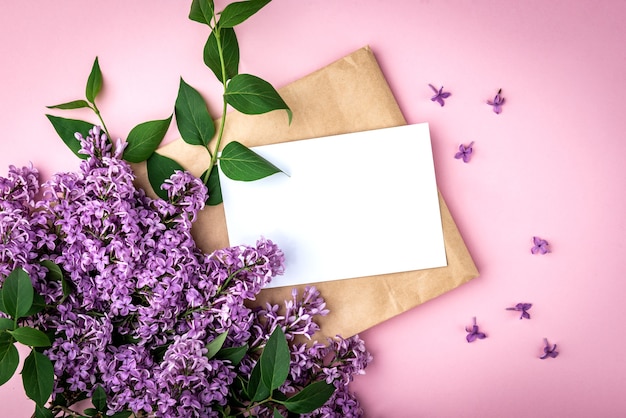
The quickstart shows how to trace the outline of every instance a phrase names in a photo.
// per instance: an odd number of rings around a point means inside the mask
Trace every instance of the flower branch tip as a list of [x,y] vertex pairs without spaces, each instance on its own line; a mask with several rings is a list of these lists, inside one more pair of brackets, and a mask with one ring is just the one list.
[[474,317],[473,320],[473,324],[471,328],[467,327],[466,328],[467,333],[468,331],[468,335],[466,337],[468,343],[470,343],[476,340],[477,339],[483,339],[487,337],[485,333],[481,332],[480,331],[478,326],[476,322],[476,317]]
[[467,145],[467,146],[463,144],[459,145],[459,150],[455,155],[455,159],[462,159],[464,163],[468,163],[470,161],[472,153],[473,153],[473,148],[474,140]]
[[505,309],[508,310],[512,310],[521,312],[520,319],[519,317],[520,320],[524,318],[529,319],[531,318],[529,313],[527,311],[532,307],[532,303],[519,303],[514,306],[515,307],[509,307]]
[[546,359],[550,357],[552,358],[556,358],[559,354],[557,350],[557,346],[556,344],[550,345],[547,339],[548,338],[544,338],[544,345],[545,345],[543,349],[544,353],[540,358],[541,360]]
[[539,254],[544,255],[550,252],[549,243],[545,240],[539,237],[533,236],[533,242],[534,246],[531,249],[531,253],[534,254]]
[[505,102],[505,98],[501,96],[502,89],[499,89],[497,94],[495,95],[493,100],[489,100],[488,99],[487,104],[493,107],[493,111],[497,114],[500,114],[502,110],[502,106]]
[[444,99],[450,97],[451,93],[449,92],[443,92],[443,86],[438,89],[437,89],[431,84],[429,84],[429,86],[435,93],[435,95],[431,97],[431,101],[435,101],[441,105],[443,107],[445,104]]

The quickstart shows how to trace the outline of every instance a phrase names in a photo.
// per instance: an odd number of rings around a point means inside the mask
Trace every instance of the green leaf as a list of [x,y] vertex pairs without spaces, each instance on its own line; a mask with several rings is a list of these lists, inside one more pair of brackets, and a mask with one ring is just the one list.
[[197,90],[196,90],[180,78],[180,84],[178,94],[175,105],[175,113],[177,126],[183,140],[189,144],[206,146],[215,134],[215,124],[209,112],[205,101]]
[[335,389],[334,385],[326,383],[325,381],[318,381],[307,386],[294,396],[284,401],[276,401],[282,404],[291,412],[298,413],[298,414],[309,413],[323,406],[333,394]]
[[2,292],[3,294],[3,290],[1,286],[0,289],[0,311],[3,312],[8,315],[8,314],[5,307],[4,306]]
[[291,110],[271,84],[261,78],[248,74],[238,74],[231,79],[226,88],[224,95],[226,102],[239,111],[245,114],[261,114],[276,110],[283,109],[287,111],[289,122],[290,124],[292,119],[292,114]]
[[228,333],[227,331],[218,335],[216,338],[206,345],[207,350],[206,357],[211,360],[221,349],[227,337]]
[[290,351],[283,331],[280,326],[277,326],[270,336],[260,357],[259,361],[261,365],[261,378],[265,386],[271,391],[280,387],[285,381],[289,373],[290,361]]
[[70,109],[89,108],[90,108],[90,106],[88,102],[84,100],[74,100],[76,101],[72,101],[56,105],[51,106],[47,106],[47,108],[54,109],[62,109],[66,110]]
[[210,25],[212,18],[214,14],[214,4],[213,0],[193,0],[192,3],[189,15],[189,19],[197,22]]
[[109,417],[112,418],[127,418],[131,416],[132,415],[132,411],[120,411]]
[[50,260],[44,260],[39,263],[45,267],[48,271],[45,278],[49,281],[60,281],[62,287],[63,295],[59,303],[62,303],[72,291],[71,286],[65,278],[63,273],[60,267],[56,264]]
[[14,344],[11,336],[7,332],[2,332],[0,335],[0,386],[7,382],[14,374],[19,364],[19,354]]
[[224,28],[220,30],[220,42],[224,61],[225,79],[223,74],[217,38],[214,32],[210,34],[204,47],[203,57],[205,65],[210,68],[217,78],[224,84],[238,74],[239,68],[240,55],[238,43],[235,31],[231,28]]
[[231,347],[223,348],[216,354],[216,358],[229,361],[235,366],[239,364],[246,354],[249,347],[246,343],[245,345],[238,347]]
[[33,347],[47,347],[51,345],[50,341],[47,335],[41,331],[37,329],[29,327],[19,327],[12,331],[8,331],[17,341],[25,345]]
[[33,296],[34,292],[31,280],[27,272],[20,268],[16,268],[7,277],[3,285],[2,296],[3,304],[7,314],[14,319],[22,318],[29,310],[33,302]]
[[39,405],[35,405],[35,418],[52,418],[54,417],[53,413],[49,409]]
[[75,155],[82,159],[86,159],[87,155],[78,153],[81,147],[79,140],[75,136],[76,133],[80,133],[85,139],[88,136],[89,132],[94,126],[94,124],[79,120],[63,118],[50,115],[46,115],[49,120],[52,124],[56,132]]
[[106,412],[106,408],[107,395],[105,391],[100,384],[94,391],[92,395],[92,403],[96,409],[100,412]]
[[46,275],[46,279],[52,281],[60,281],[63,277],[63,273],[61,269],[57,264],[50,260],[44,260],[39,263],[49,271]]
[[165,180],[169,179],[176,170],[184,171],[184,168],[174,160],[164,156],[156,152],[155,152],[147,159],[147,172],[149,181],[155,193],[161,198],[165,200],[169,199],[167,191],[162,189],[161,186]]
[[27,396],[34,401],[37,405],[44,406],[51,394],[53,389],[54,379],[54,371],[52,363],[47,356],[36,351],[32,350],[29,356],[25,359],[22,374],[23,385]]
[[33,296],[33,301],[30,309],[26,312],[25,317],[29,317],[34,315],[42,311],[46,306],[45,299],[41,295],[34,291]]
[[220,166],[224,174],[231,179],[242,181],[250,181],[257,180],[282,171],[277,167],[244,145],[236,141],[233,141],[226,145],[223,150],[219,159]]
[[273,418],[286,418],[276,409],[274,409],[273,412]]
[[241,23],[253,15],[270,2],[272,0],[250,0],[246,1],[235,2],[227,5],[222,12],[219,21],[219,26],[223,28],[233,27]]
[[0,331],[11,330],[14,328],[15,324],[13,320],[6,318],[0,318]]
[[150,121],[139,124],[132,129],[128,135],[127,140],[127,144],[122,157],[128,162],[137,163],[147,160],[150,156],[157,148],[163,139],[169,127],[172,116],[166,119]]
[[[204,183],[207,187],[208,191],[208,196],[206,204],[212,206],[219,205],[223,201],[222,197],[221,186],[217,164],[212,167],[212,168],[207,181]],[[201,177],[204,179],[206,175],[206,170]]]
[[268,398],[271,392],[263,382],[261,378],[261,365],[259,360],[256,364],[252,371],[249,382],[248,383],[247,390],[246,392],[252,402],[259,401]]
[[86,90],[86,97],[89,102],[94,103],[96,97],[101,90],[103,81],[98,59],[98,57],[96,57],[90,74],[87,81]]
[[88,416],[94,417],[100,412],[95,408],[86,408],[83,412],[84,414]]
[[132,411],[120,411],[109,417],[112,418],[127,418],[131,416],[132,415]]

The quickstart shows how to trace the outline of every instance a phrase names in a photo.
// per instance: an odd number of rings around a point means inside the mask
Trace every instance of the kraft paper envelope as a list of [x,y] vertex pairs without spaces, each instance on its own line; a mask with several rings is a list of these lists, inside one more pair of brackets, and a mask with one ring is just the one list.
[[[405,125],[405,120],[369,47],[364,47],[333,63],[280,89],[280,94],[293,111],[292,125],[288,124],[286,112],[278,111],[256,116],[246,115],[233,111],[228,114],[222,146],[234,139],[250,147],[255,146],[345,133]],[[315,336],[319,339],[339,334],[345,337],[354,335],[453,289],[478,276],[478,272],[443,198],[439,195],[447,263],[447,267],[325,282],[316,284],[327,303],[330,314],[319,319],[321,331]],[[205,208],[200,214],[192,231],[199,247],[206,252],[229,246],[223,205]],[[193,174],[200,176],[208,166],[208,153],[203,149],[178,140],[161,147],[158,152],[173,158]],[[255,304],[278,303],[291,299],[291,287],[263,289]],[[145,171],[145,164],[135,165],[138,185],[151,192]],[[376,237],[372,237],[372,256],[376,255]]]

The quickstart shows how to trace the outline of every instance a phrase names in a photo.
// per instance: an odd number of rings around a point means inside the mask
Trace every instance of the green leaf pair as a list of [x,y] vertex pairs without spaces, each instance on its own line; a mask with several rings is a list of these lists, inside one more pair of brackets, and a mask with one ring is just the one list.
[[[122,157],[128,162],[137,163],[147,160],[151,156],[163,139],[169,127],[172,116],[162,120],[155,120],[139,124],[130,131],[126,140],[127,144]],[[96,57],[89,75],[85,89],[86,100],[76,100],[47,107],[49,108],[67,110],[83,108],[90,108],[99,117],[105,132],[110,141],[110,136],[103,122],[95,100],[103,87],[103,78],[98,58]],[[79,141],[76,137],[76,133],[80,133],[83,137],[87,137],[94,124],[86,121],[59,117],[47,114],[47,117],[58,134],[74,154],[83,159],[88,157],[79,153],[81,146]]]
[[[242,1],[229,4],[225,8],[221,13],[220,26],[226,28],[231,28],[241,23],[253,15],[271,1],[269,0],[250,0],[246,1]],[[215,15],[215,9],[213,0],[193,0],[189,16],[190,19],[210,26]]]
[[[270,336],[260,357],[252,372],[250,380],[246,389],[251,401],[260,402],[269,398],[273,401],[284,406],[291,412],[301,414],[311,412],[325,404],[335,390],[334,386],[323,381],[315,382],[305,387],[292,397],[288,398],[276,390],[287,380],[290,367],[290,351],[284,333],[280,327],[276,327]],[[278,417],[283,416],[275,409],[274,416]]]
[[32,309],[34,304],[41,297],[35,293],[28,273],[21,268],[17,268],[8,275],[0,289],[0,309],[10,317],[0,319],[0,385],[5,383],[14,375],[19,363],[19,354],[15,346],[16,342],[32,347],[31,352],[24,362],[22,373],[22,378],[25,391],[28,397],[41,407],[46,403],[52,392],[54,380],[54,372],[52,362],[44,355],[34,349],[36,347],[46,347],[51,345],[48,335],[37,329],[25,326],[18,326],[18,319],[28,316],[39,308]]
[[[79,140],[75,138],[76,133],[80,133],[84,137],[88,136],[89,130],[93,128],[94,124],[86,121],[63,118],[47,114],[47,117],[60,137],[75,155],[82,159],[86,159],[87,156],[78,152],[81,147]],[[83,108],[89,108],[99,115],[99,112],[95,103],[95,99],[102,89],[103,79],[99,64],[98,58],[96,57],[91,69],[85,89],[85,93],[87,100],[76,100],[47,107],[51,109],[58,109],[67,110]]]
[[[107,409],[107,395],[105,391],[102,386],[98,385],[92,394],[91,401],[94,407],[85,409],[84,414],[91,417],[104,417],[110,415],[106,415]],[[132,415],[132,411],[121,411],[109,416],[112,418],[127,418]]]

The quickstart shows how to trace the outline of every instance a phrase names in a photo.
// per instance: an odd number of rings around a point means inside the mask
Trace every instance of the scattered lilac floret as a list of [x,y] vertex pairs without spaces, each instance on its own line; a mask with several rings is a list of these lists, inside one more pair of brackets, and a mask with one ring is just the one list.
[[488,99],[487,104],[493,107],[493,111],[497,114],[500,114],[502,110],[502,106],[505,102],[505,98],[501,96],[502,89],[499,89],[493,100],[494,101]]
[[557,345],[555,344],[551,346],[548,341],[547,338],[544,338],[544,343],[545,345],[543,351],[544,349],[544,354],[539,358],[541,359],[545,359],[549,357],[554,358],[555,358],[560,354],[557,350]]
[[468,331],[468,336],[467,334],[466,338],[469,344],[477,339],[483,339],[487,337],[485,333],[479,331],[479,328],[476,322],[476,317],[474,317],[473,320],[473,324],[471,328],[467,327],[466,328],[467,333]]
[[514,307],[510,307],[506,308],[506,310],[510,310],[519,311],[521,312],[520,320],[524,318],[529,319],[531,318],[529,313],[527,311],[532,307],[532,303],[519,303]]
[[445,103],[443,99],[450,97],[451,93],[449,92],[443,92],[443,86],[438,89],[437,89],[431,84],[429,84],[429,86],[435,93],[435,95],[431,97],[431,101],[435,101],[441,105],[443,107]]
[[534,236],[533,238],[533,242],[534,246],[531,249],[531,253],[534,254],[539,254],[544,255],[550,252],[549,245],[547,241],[541,238]]
[[459,145],[459,150],[455,155],[455,159],[462,159],[464,163],[468,163],[470,161],[472,153],[473,153],[473,148],[474,140],[467,145],[467,146],[463,144]]

